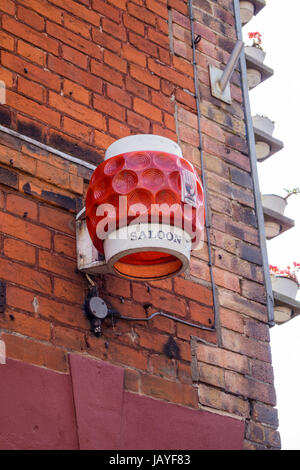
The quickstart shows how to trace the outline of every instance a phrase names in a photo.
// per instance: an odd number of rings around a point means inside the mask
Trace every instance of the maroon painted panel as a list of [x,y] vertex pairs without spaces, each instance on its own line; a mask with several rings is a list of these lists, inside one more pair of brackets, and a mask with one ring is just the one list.
[[70,376],[38,367],[15,360],[7,359],[7,365],[0,365],[0,450],[7,450],[15,449],[22,450],[45,450],[78,449],[75,417]]
[[241,450],[243,445],[244,423],[236,419],[208,412],[195,410],[126,392],[124,393],[124,401],[120,449],[125,450],[133,449],[138,450],[199,450]]
[[70,357],[70,364],[77,421],[79,442],[80,449],[99,450],[113,450],[119,448],[119,442],[121,423],[123,396],[124,370],[121,368],[102,361],[91,359],[80,355],[72,354]]

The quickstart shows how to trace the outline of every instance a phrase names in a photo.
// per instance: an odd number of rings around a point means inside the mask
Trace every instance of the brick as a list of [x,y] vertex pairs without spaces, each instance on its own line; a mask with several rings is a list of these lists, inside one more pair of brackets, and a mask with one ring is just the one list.
[[160,334],[156,332],[149,330],[144,327],[135,327],[135,331],[139,338],[139,347],[147,349],[159,353],[163,353],[164,347],[169,340],[169,336],[165,334]]
[[15,240],[7,237],[4,241],[3,251],[5,256],[16,260],[25,262],[25,263],[34,265],[36,260],[36,249],[32,246],[19,240]]
[[104,53],[104,62],[110,66],[111,67],[118,70],[123,73],[127,73],[127,61],[122,59],[117,55],[112,52],[105,50]]
[[135,32],[136,33],[142,35],[140,36],[144,36],[145,31],[145,27],[144,23],[133,17],[129,15],[127,14],[129,13],[124,13],[123,16],[123,21],[126,28]]
[[169,50],[170,45],[169,44],[169,40],[168,36],[159,32],[152,28],[148,28],[148,39],[152,42],[157,44]]
[[219,301],[221,306],[234,311],[244,314],[253,318],[255,318],[264,322],[267,322],[267,311],[266,307],[260,304],[245,299],[234,292],[226,291],[223,289],[219,289]]
[[114,52],[120,52],[121,50],[121,41],[118,40],[112,37],[104,32],[97,29],[93,29],[92,32],[92,37],[94,41],[95,42],[101,45],[104,49],[108,49]]
[[58,253],[75,259],[76,257],[76,244],[74,238],[60,234],[55,234],[54,239],[54,250]]
[[59,7],[64,9],[70,12],[75,16],[79,17],[80,18],[88,23],[90,23],[96,26],[99,26],[99,14],[98,14],[86,7],[77,3],[73,2],[67,2],[67,3],[63,0],[52,0],[52,4],[53,3]]
[[131,296],[130,283],[128,280],[109,275],[108,275],[106,276],[105,277],[105,285],[107,290],[112,294],[119,295],[117,296],[127,297],[127,298]]
[[57,348],[52,345],[35,341],[19,336],[10,334],[2,333],[1,338],[6,343],[6,352],[7,356],[13,359],[21,360],[21,361],[41,366],[61,372],[67,372],[67,360],[66,353],[61,349]]
[[246,336],[256,339],[261,341],[270,342],[270,338],[269,325],[264,323],[259,322],[259,321],[247,318],[245,318],[245,332]]
[[81,68],[85,69],[86,71],[88,63],[88,59],[86,55],[66,45],[62,45],[62,57],[68,61],[69,61]]
[[91,72],[96,75],[109,82],[115,85],[122,87],[123,81],[123,77],[121,73],[101,63],[100,63],[93,60],[91,62]]
[[59,8],[57,8],[45,0],[21,0],[21,1],[24,5],[29,7],[41,15],[52,20],[53,21],[58,23],[62,23],[63,13]]
[[240,282],[239,277],[227,271],[216,268],[214,268],[213,271],[214,275],[214,279],[217,285],[221,286],[234,291],[236,292],[240,292]]
[[129,94],[120,88],[108,83],[106,87],[107,95],[112,100],[126,107],[130,108],[131,106],[131,98]]
[[26,98],[17,94],[7,90],[6,97],[6,104],[14,108],[23,113],[27,113],[27,114],[55,127],[60,127],[60,117],[59,113],[47,107]]
[[245,297],[258,302],[262,303],[266,303],[266,294],[265,287],[259,284],[246,280],[242,280],[242,295]]
[[55,254],[53,254],[47,251],[41,250],[39,253],[39,265],[41,268],[51,272],[57,274],[76,280],[80,279],[79,275],[76,275],[76,265],[75,261],[72,261]]
[[5,311],[5,316],[0,316],[0,327],[11,331],[19,333],[23,335],[42,340],[49,341],[51,337],[51,326],[49,322],[36,318],[32,317],[27,314],[20,313],[10,309]]
[[90,139],[91,129],[86,126],[75,121],[67,117],[64,117],[64,130],[68,133],[77,137],[78,138],[82,139],[89,143]]
[[174,279],[174,292],[182,296],[190,298],[199,302],[206,305],[211,306],[213,305],[212,296],[212,291],[206,287],[192,282],[179,277]]
[[40,316],[47,319],[53,323],[59,322],[58,323],[83,329],[87,330],[91,329],[89,323],[86,317],[83,313],[81,306],[70,304],[62,303],[61,298],[59,302],[40,296],[38,298],[38,312]]
[[91,109],[62,96],[58,94],[50,93],[49,98],[49,102],[52,106],[73,118],[79,121],[81,121],[100,130],[105,130],[105,121],[103,115],[98,112],[91,110]]
[[95,130],[94,133],[94,139],[95,145],[105,150],[109,147],[108,146],[112,144],[115,140],[116,139],[112,137],[106,133],[102,133]]
[[106,18],[102,18],[102,30],[108,34],[113,36],[118,39],[122,41],[126,41],[126,30],[123,25],[113,22]]
[[64,26],[69,29],[75,33],[79,34],[84,37],[88,39],[90,38],[90,24],[88,24],[66,13],[64,13]]
[[46,99],[46,92],[45,88],[33,82],[22,77],[18,77],[18,91],[23,94],[38,101],[43,102],[45,103]]
[[155,288],[151,288],[149,293],[146,286],[137,283],[133,283],[133,298],[139,302],[152,303],[154,307],[156,307],[168,312],[174,313],[181,316],[186,316],[186,308],[185,301],[177,296],[177,298],[174,294]]
[[225,378],[226,390],[236,394],[242,395],[261,402],[272,405],[276,405],[276,399],[274,387],[270,384],[263,383],[243,376],[234,372],[229,371],[225,371]]
[[36,314],[37,312],[35,306],[36,304],[35,299],[37,299],[36,294],[33,293],[15,286],[7,285],[6,296],[7,305],[16,309],[27,311],[27,312]]
[[86,347],[85,338],[83,333],[79,331],[72,329],[68,327],[57,326],[55,325],[53,329],[53,339],[52,341],[54,345],[60,346],[69,350],[75,350],[76,352],[81,351],[85,351]]
[[273,368],[271,364],[258,360],[251,360],[251,373],[252,377],[259,381],[266,382],[272,384],[274,383],[274,377]]
[[1,4],[0,7],[0,11],[3,11],[9,14],[14,15],[15,13],[15,3],[11,0],[7,0]]
[[0,44],[1,48],[11,50],[9,51],[13,51],[14,49],[14,39],[13,37],[8,35],[6,32],[2,31],[0,31]]
[[171,68],[167,66],[160,64],[152,59],[149,59],[149,69],[157,75],[183,88],[186,88],[190,91],[194,92],[194,83],[192,78],[187,77],[181,73],[179,73]]
[[167,358],[167,357],[160,355],[151,355],[150,357],[149,368],[150,373],[154,375],[158,375],[169,378],[176,378],[177,373],[177,369],[176,360]]
[[124,371],[124,389],[132,392],[138,392],[139,390],[140,374],[139,372],[132,369],[125,368]]
[[158,57],[158,49],[157,45],[150,42],[146,39],[142,37],[131,32],[129,32],[129,42],[138,49],[154,57]]
[[46,248],[50,248],[51,242],[51,235],[50,231],[23,219],[19,218],[7,213],[2,213],[1,216],[0,227],[0,231],[5,234],[13,236],[17,238],[21,236],[23,240]]
[[252,414],[252,418],[256,421],[269,425],[273,426],[278,427],[279,423],[278,418],[278,413],[277,409],[259,402],[255,402],[253,403]]
[[125,121],[125,111],[124,107],[123,107],[118,104],[111,101],[111,100],[99,95],[94,95],[94,108],[95,108],[100,111],[104,114],[107,114],[118,119],[122,121]]
[[64,82],[64,94],[88,106],[90,101],[90,94],[88,90],[87,90],[83,87],[75,83],[65,79]]
[[173,65],[177,70],[178,71],[190,76],[193,77],[193,68],[190,62],[180,57],[177,57],[175,54],[173,57]]
[[45,181],[47,181],[61,187],[68,188],[69,186],[69,176],[68,172],[65,171],[58,168],[55,169],[55,174],[53,171],[53,167],[47,163],[42,161],[38,161],[37,163],[36,176],[40,178]]
[[222,368],[227,369],[246,374],[249,373],[249,368],[248,359],[244,356],[233,352],[218,348],[209,346],[198,342],[196,349],[196,356],[199,361],[218,366]]
[[207,263],[194,257],[192,257],[190,263],[190,272],[191,276],[210,282],[211,280],[209,269]]
[[198,389],[199,397],[199,401],[202,405],[221,410],[240,416],[244,418],[249,418],[250,414],[250,406],[248,401],[230,394],[222,392],[218,389],[203,384],[199,384]]
[[271,363],[271,354],[269,344],[251,339],[230,330],[222,329],[222,335],[223,347],[232,351],[237,352],[244,355],[267,362]]
[[34,62],[39,65],[43,67],[46,65],[46,53],[38,48],[30,45],[21,40],[18,40],[17,46],[17,50],[18,54],[19,54],[32,62]]
[[81,286],[72,282],[57,278],[54,278],[54,295],[59,298],[69,302],[78,304],[82,306],[84,302],[87,293],[85,289]]
[[200,362],[198,362],[199,381],[207,384],[214,385],[220,388],[225,388],[224,370],[221,368],[210,365]]
[[6,201],[6,207],[7,211],[11,212],[18,215],[31,219],[36,220],[37,218],[37,204],[29,199],[18,195],[13,193],[8,193]]
[[51,282],[49,276],[41,273],[35,270],[10,261],[8,260],[2,259],[0,265],[0,278],[1,278],[14,283],[19,284],[22,286],[27,287],[33,290],[40,291],[44,293],[51,293]]
[[75,225],[74,216],[70,214],[55,208],[50,207],[44,206],[40,206],[40,222],[47,226],[68,234],[74,235],[75,231]]
[[44,18],[38,14],[21,6],[19,6],[17,10],[17,15],[18,19],[19,19],[30,26],[31,26],[39,31],[43,31],[44,27]]
[[42,32],[36,31],[30,27],[15,20],[15,19],[8,17],[4,15],[2,19],[2,28],[10,32],[13,31],[15,36],[19,37],[32,44],[36,46],[53,54],[58,55],[58,42],[55,40],[47,36]]
[[142,52],[133,47],[129,44],[123,44],[122,48],[122,52],[123,56],[127,61],[132,62],[140,66],[141,67],[146,68],[146,63],[147,59],[145,54]]
[[47,21],[46,30],[48,35],[52,36],[58,40],[76,49],[85,54],[96,58],[101,60],[102,54],[98,46],[91,41],[80,36],[58,25],[48,22]]
[[110,5],[102,0],[93,0],[93,1],[92,5],[94,10],[98,11],[102,15],[108,17],[112,20],[118,23],[120,19],[120,13],[118,9]]
[[161,89],[160,88],[160,79],[149,72],[135,65],[131,64],[130,67],[130,75],[136,80],[148,86],[157,90]]
[[132,3],[128,3],[128,13],[138,19],[142,18],[145,23],[155,26],[156,24],[156,15],[150,11],[143,7],[141,7]]
[[141,377],[141,391],[143,394],[151,396],[160,399],[186,406],[197,408],[197,403],[198,403],[196,391],[193,387],[187,384],[183,384],[158,377],[142,374]]
[[219,310],[220,318],[220,322],[222,326],[226,328],[243,334],[244,332],[244,324],[243,317],[238,313],[224,308],[220,308]]
[[51,55],[48,59],[48,65],[49,69],[60,75],[69,79],[74,82],[74,80],[79,84],[83,85],[85,88],[90,89],[97,92],[101,92],[102,88],[102,82],[98,78],[83,70],[65,61],[56,58]]
[[142,132],[149,133],[150,131],[150,124],[149,120],[143,117],[138,114],[128,110],[127,113],[127,121],[129,125],[135,128],[140,130]]
[[120,138],[128,136],[131,132],[129,127],[126,125],[114,120],[115,119],[109,119],[109,132],[113,135]]
[[144,101],[139,98],[134,98],[133,105],[133,109],[138,113],[152,120],[160,122],[162,121],[162,113],[160,109]]
[[108,0],[109,2],[110,3],[121,9],[126,10],[126,0]]
[[46,71],[19,58],[14,55],[4,52],[2,54],[2,62],[4,66],[15,71],[20,74],[49,88],[57,91],[60,90],[60,78],[48,71]]
[[108,354],[110,359],[115,363],[126,364],[127,366],[142,370],[147,370],[147,356],[145,352],[140,350],[134,349],[125,345],[110,342],[108,349]]
[[262,264],[262,257],[261,250],[258,248],[249,244],[244,243],[239,241],[238,246],[238,254],[241,259],[260,265]]
[[206,326],[211,327],[213,326],[214,322],[214,312],[212,308],[204,306],[190,300],[189,304],[189,308],[191,320]]
[[13,85],[14,74],[10,71],[7,70],[3,68],[1,68],[0,71],[0,80],[1,80],[5,83],[6,87],[12,87]]
[[183,58],[190,62],[192,61],[192,51],[190,45],[181,41],[175,39],[174,38],[173,43],[174,54]]

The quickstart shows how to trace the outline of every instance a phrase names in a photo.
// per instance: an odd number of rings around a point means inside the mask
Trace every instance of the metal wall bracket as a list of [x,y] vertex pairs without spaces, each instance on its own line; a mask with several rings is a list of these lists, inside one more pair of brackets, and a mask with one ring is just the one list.
[[93,274],[102,274],[108,272],[107,266],[104,258],[96,249],[93,244],[88,231],[86,223],[85,214],[85,207],[77,214],[76,221],[76,237],[77,259],[77,266],[78,270],[84,273]]
[[231,105],[232,101],[231,99],[230,84],[230,80],[233,73],[236,65],[241,53],[243,46],[243,41],[239,40],[236,43],[228,62],[224,70],[223,71],[215,67],[210,65],[209,68],[210,79],[211,91],[212,96],[225,102]]

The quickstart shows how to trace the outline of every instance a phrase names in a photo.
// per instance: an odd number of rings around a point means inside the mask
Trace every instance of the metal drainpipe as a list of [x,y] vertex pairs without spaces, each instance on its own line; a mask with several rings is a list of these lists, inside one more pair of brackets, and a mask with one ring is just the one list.
[[[253,182],[255,205],[258,222],[258,228],[260,244],[262,255],[264,278],[267,297],[268,318],[269,326],[274,326],[274,302],[269,269],[269,265],[265,232],[264,219],[259,182],[257,166],[255,143],[249,95],[248,87],[247,70],[244,49],[243,49],[240,56],[240,68],[245,118],[246,131],[248,146]],[[240,16],[239,0],[234,0],[234,8],[237,39],[243,40]]]
[[200,38],[199,36],[195,39],[194,28],[194,21],[192,0],[188,0],[188,4],[191,34],[192,47],[193,65],[194,84],[195,92],[195,97],[197,109],[197,123],[199,138],[199,145],[198,147],[200,154],[201,172],[205,203],[205,225],[207,238],[209,262],[208,263],[210,274],[212,287],[213,301],[214,316],[214,320],[215,328],[218,323],[218,314],[217,299],[216,288],[214,280],[212,258],[212,254],[210,232],[210,224],[208,221],[208,212],[207,189],[205,173],[203,153],[203,149],[201,125],[200,96],[198,82],[198,76],[196,64],[196,45]]

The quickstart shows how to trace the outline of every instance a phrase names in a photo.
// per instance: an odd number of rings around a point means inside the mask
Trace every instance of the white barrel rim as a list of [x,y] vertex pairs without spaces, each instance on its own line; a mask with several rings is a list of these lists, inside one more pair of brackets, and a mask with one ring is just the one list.
[[107,160],[115,156],[125,153],[134,152],[153,151],[157,151],[164,152],[176,155],[179,157],[184,158],[180,147],[177,143],[172,140],[162,136],[149,134],[136,134],[138,135],[133,135],[122,138],[112,143],[106,150],[104,160]]
[[[144,223],[140,224],[134,224],[120,228],[111,233],[104,241],[104,252],[107,265],[111,271],[123,277],[124,273],[120,272],[116,267],[116,263],[125,256],[136,253],[149,251],[167,253],[173,256],[177,260],[181,262],[180,267],[172,272],[156,277],[143,277],[143,280],[157,280],[169,278],[178,275],[183,272],[188,268],[190,260],[191,244],[191,238],[189,234],[179,227],[156,223]],[[126,232],[130,236],[134,233],[140,233],[149,231],[149,229],[155,233],[161,232],[167,234],[174,234],[173,240],[168,240],[165,236],[163,239],[155,238],[129,239],[131,238],[124,239]],[[181,236],[182,243],[175,242]],[[136,279],[142,280],[140,275],[136,275]],[[135,278],[135,276],[124,276],[131,279]],[[147,269],[144,265],[142,269]]]

